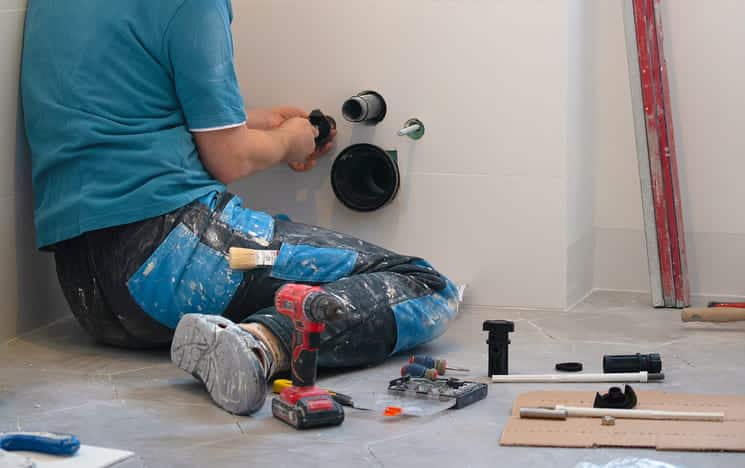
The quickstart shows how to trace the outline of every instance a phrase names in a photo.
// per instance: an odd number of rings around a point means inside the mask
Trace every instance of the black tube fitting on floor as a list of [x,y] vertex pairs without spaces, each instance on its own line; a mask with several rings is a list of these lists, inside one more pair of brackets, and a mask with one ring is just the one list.
[[635,355],[605,355],[603,358],[603,373],[634,373],[646,371],[651,374],[656,373],[660,373],[662,369],[662,361],[660,355],[655,353],[649,354],[642,354],[638,353]]
[[633,388],[629,385],[625,385],[625,390],[621,390],[620,387],[612,387],[607,394],[603,394],[597,393],[594,401],[593,408],[627,409],[632,409],[636,407],[638,400]]
[[508,347],[511,342],[509,338],[509,333],[514,332],[514,322],[501,320],[488,320],[483,323],[483,331],[488,331],[489,333],[487,342],[488,346],[488,376],[499,375],[508,375],[508,365],[509,361],[508,354]]

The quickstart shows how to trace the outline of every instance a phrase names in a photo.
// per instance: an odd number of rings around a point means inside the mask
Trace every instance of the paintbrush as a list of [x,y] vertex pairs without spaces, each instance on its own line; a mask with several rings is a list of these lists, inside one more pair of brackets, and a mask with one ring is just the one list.
[[231,269],[236,270],[250,270],[261,267],[273,266],[277,260],[278,251],[274,250],[258,250],[233,247],[229,249],[229,264]]

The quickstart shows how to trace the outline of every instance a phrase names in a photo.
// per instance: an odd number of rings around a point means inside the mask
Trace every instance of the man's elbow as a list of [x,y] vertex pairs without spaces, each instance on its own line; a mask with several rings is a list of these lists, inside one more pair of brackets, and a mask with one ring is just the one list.
[[224,169],[211,169],[207,168],[207,170],[214,179],[225,185],[228,185],[240,179],[241,177],[231,171]]
[[222,184],[224,185],[228,185],[232,183],[237,181],[238,179],[227,174],[212,174],[212,177]]
[[227,185],[256,172],[255,164],[245,156],[246,129],[242,126],[228,129],[198,133],[194,133],[194,137],[198,151],[199,157],[208,173],[215,179],[222,183]]
[[232,160],[236,162],[235,164],[225,164],[225,160],[217,164],[205,164],[207,170],[213,178],[225,185],[228,185],[235,182],[256,172],[256,169],[250,161],[240,160],[237,158]]

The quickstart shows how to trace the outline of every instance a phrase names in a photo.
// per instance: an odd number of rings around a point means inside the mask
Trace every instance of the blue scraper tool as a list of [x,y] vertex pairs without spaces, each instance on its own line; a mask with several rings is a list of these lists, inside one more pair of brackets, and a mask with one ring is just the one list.
[[24,451],[41,453],[53,455],[73,455],[80,449],[80,442],[76,436],[68,434],[30,432],[12,432],[4,433],[0,432],[0,449],[8,451]]

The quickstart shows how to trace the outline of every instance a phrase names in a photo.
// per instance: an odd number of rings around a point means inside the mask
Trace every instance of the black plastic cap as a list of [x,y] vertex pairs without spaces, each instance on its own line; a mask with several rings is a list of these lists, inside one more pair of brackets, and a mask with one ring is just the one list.
[[515,331],[514,322],[502,320],[488,320],[483,323],[483,331],[495,332],[502,333],[510,333]]

